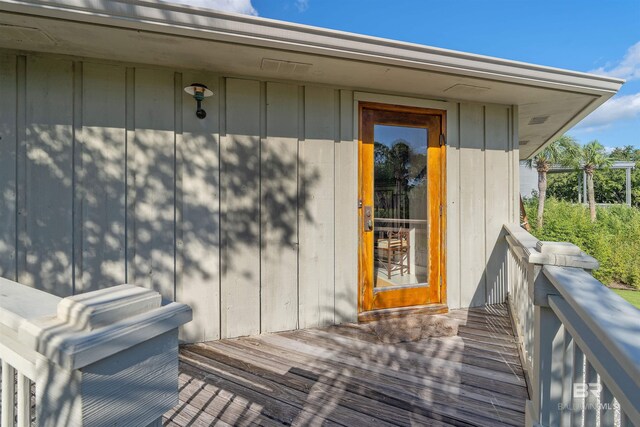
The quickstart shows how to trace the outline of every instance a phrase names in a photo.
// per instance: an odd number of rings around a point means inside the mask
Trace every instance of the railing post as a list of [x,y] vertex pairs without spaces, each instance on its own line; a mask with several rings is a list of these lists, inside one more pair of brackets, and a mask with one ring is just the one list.
[[541,265],[531,265],[529,272],[529,291],[531,300],[534,305],[534,345],[532,395],[532,399],[526,408],[526,415],[527,425],[532,426],[538,425],[545,426],[558,425],[560,421],[560,411],[558,406],[562,401],[562,394],[564,339],[564,330],[561,322],[549,306],[548,301],[548,295],[557,293],[541,271]]
[[533,356],[532,399],[526,406],[527,424],[532,425],[551,426],[560,424],[564,408],[560,407],[566,400],[563,391],[566,370],[564,354],[566,346],[565,330],[561,321],[549,306],[549,295],[558,295],[558,291],[542,272],[543,265],[542,261],[554,260],[554,262],[566,264],[578,264],[584,267],[592,266],[593,262],[590,258],[582,259],[580,249],[573,244],[550,242],[536,242],[536,255],[541,263],[529,262],[528,267],[528,287],[529,297],[534,307]]
[[534,378],[538,378],[534,385],[533,408],[538,415],[537,419],[540,425],[547,426],[559,425],[561,412],[559,405],[562,401],[563,377],[564,330],[561,322],[549,307],[536,306],[534,315],[535,323],[534,370]]
[[177,404],[178,370],[178,327],[191,320],[191,309],[184,304],[172,303],[163,306],[158,292],[130,285],[122,285],[63,299],[59,302],[55,316],[25,322],[20,328],[21,339],[43,356],[36,361],[36,416],[40,426],[91,426],[124,425],[140,426],[155,425],[165,412]]

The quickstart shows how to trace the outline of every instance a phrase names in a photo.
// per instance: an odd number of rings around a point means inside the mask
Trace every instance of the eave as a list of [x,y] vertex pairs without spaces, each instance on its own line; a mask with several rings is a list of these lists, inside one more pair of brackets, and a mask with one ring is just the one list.
[[[89,3],[81,0],[27,1],[0,1],[0,23],[36,29],[45,35],[43,41],[19,41],[3,36],[0,47],[28,51],[40,51],[185,68],[205,69],[229,75],[300,81],[373,91],[449,100],[519,105],[519,139],[527,142],[521,146],[521,158],[526,158],[576,124],[617,92],[624,81],[613,78],[372,37],[261,18],[148,1],[97,1]],[[311,65],[308,72],[301,74],[264,70],[262,59],[274,59]],[[529,124],[532,118],[550,116],[546,122],[538,125]]]

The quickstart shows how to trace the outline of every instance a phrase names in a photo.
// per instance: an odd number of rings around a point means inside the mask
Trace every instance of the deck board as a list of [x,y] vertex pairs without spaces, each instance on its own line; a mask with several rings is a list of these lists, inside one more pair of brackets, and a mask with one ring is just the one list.
[[518,426],[524,424],[524,409],[527,396],[526,385],[506,305],[453,311],[448,316],[460,323],[458,336],[432,338],[394,344],[383,343],[364,325],[351,324],[208,342],[181,347],[180,356],[180,404],[165,415],[165,426],[216,425],[303,425],[380,426],[403,425],[464,426]]

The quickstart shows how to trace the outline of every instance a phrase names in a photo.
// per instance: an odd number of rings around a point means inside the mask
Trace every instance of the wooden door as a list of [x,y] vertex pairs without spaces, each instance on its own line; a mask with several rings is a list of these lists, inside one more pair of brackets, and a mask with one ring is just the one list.
[[369,103],[359,103],[359,313],[371,312],[375,310],[405,307],[420,307],[446,304],[444,268],[444,232],[445,226],[444,193],[446,125],[446,111]]

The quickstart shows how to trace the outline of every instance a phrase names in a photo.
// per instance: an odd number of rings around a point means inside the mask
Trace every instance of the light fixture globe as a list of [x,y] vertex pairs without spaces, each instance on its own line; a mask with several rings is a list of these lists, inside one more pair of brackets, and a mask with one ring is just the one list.
[[192,83],[191,85],[184,88],[185,92],[194,97],[197,103],[196,116],[200,119],[204,119],[206,116],[206,111],[201,108],[201,104],[205,97],[209,97],[213,95],[212,91],[208,89],[206,85],[198,83]]

